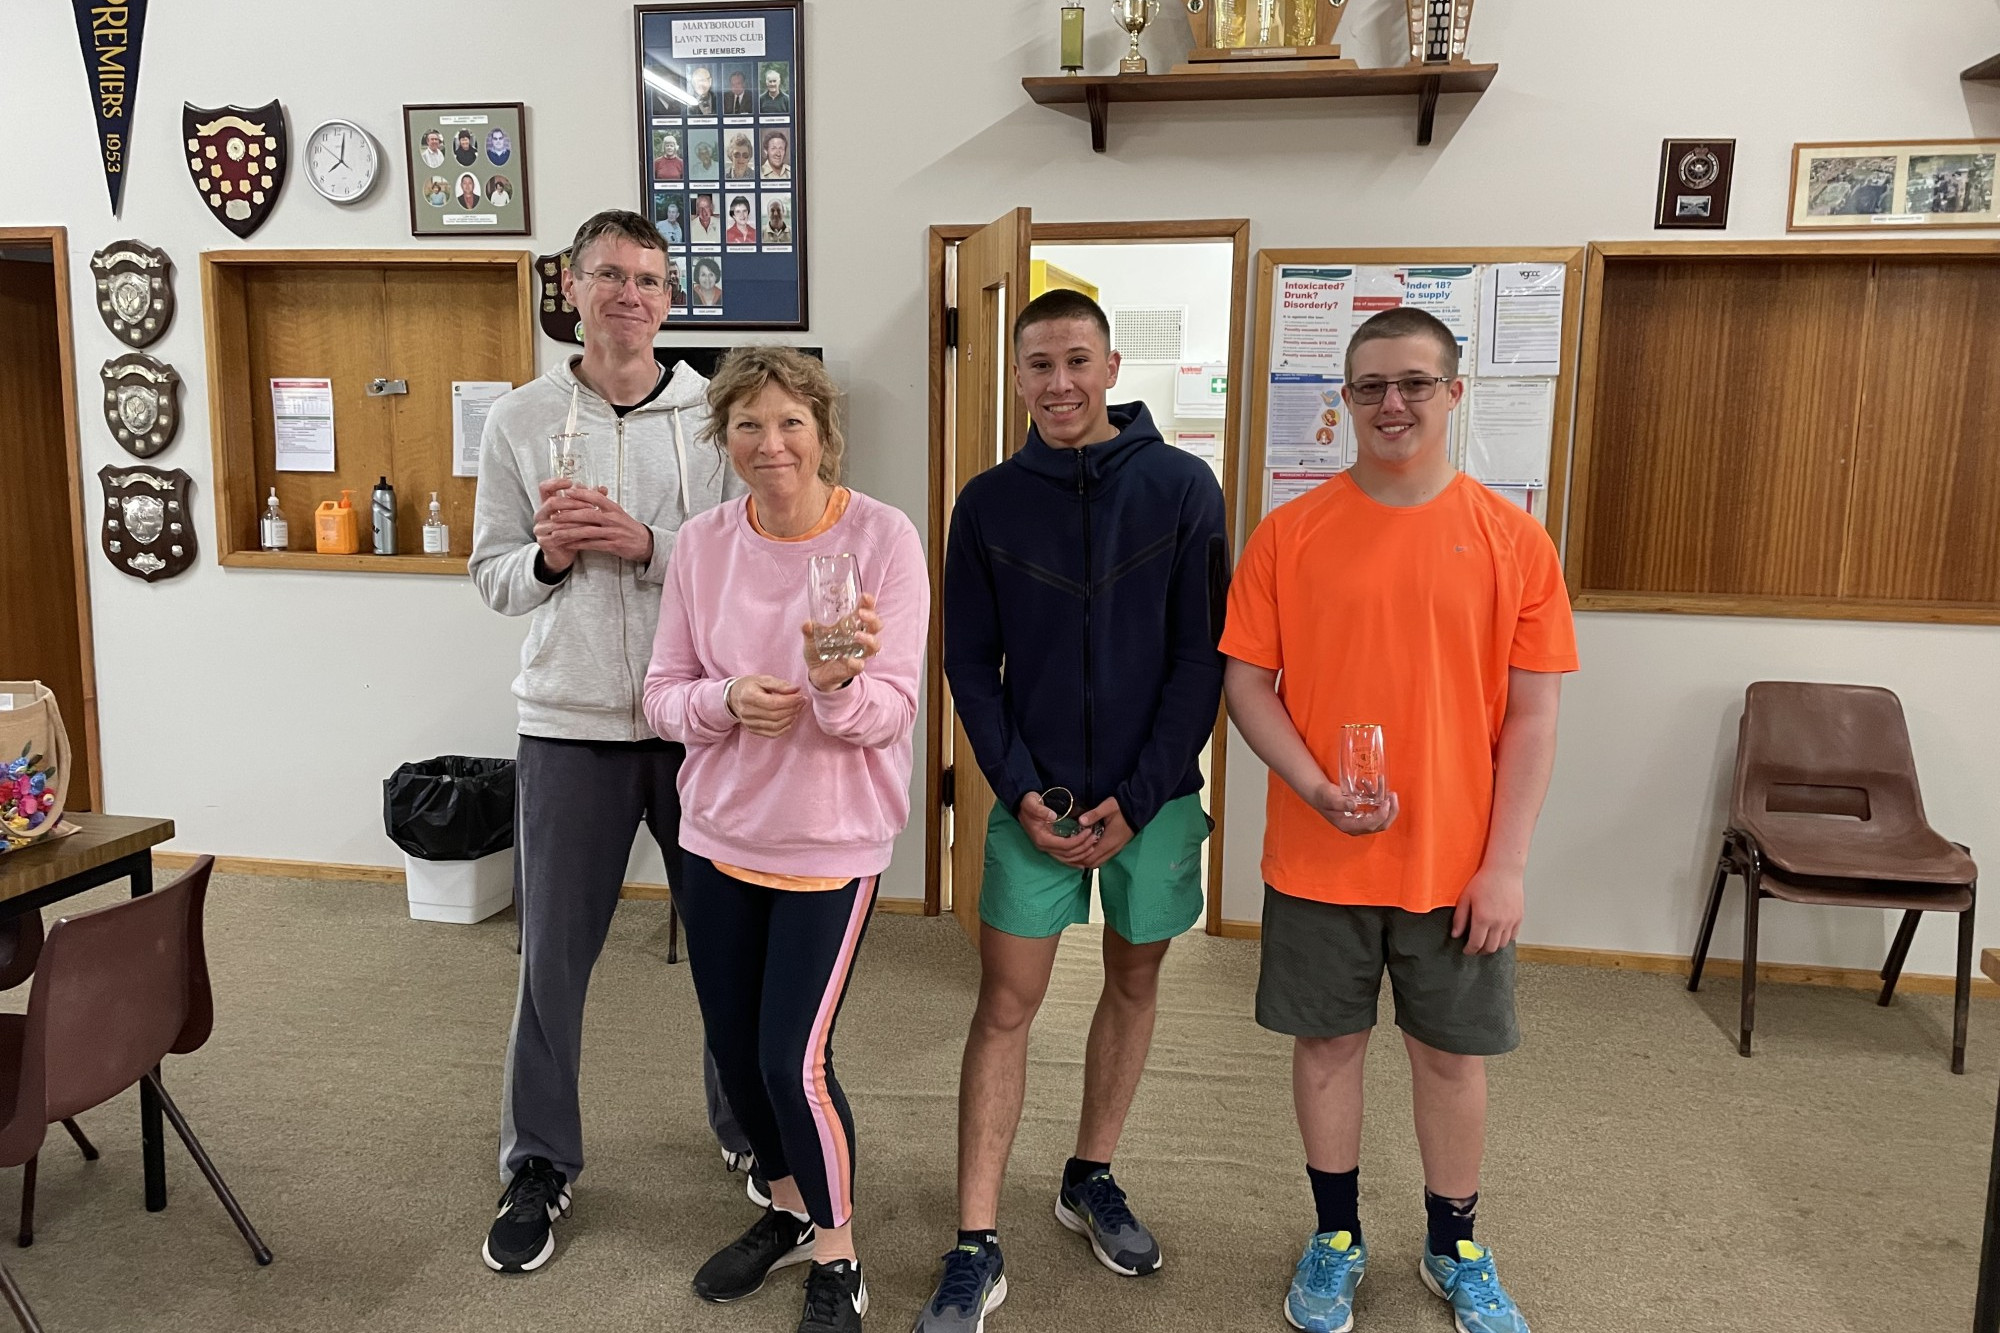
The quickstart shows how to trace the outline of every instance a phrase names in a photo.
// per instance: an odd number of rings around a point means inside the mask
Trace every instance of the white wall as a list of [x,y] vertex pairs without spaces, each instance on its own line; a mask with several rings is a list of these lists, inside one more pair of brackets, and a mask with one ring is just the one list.
[[[1017,79],[1054,70],[1057,15],[1052,0],[996,0],[945,7],[918,0],[811,0],[808,25],[813,330],[852,395],[854,481],[925,521],[925,224],[983,221],[1024,203],[1045,221],[1250,216],[1254,245],[1528,245],[1649,236],[1660,138],[1713,133],[1739,138],[1731,237],[1782,236],[1790,144],[1801,139],[2000,137],[2000,88],[1960,84],[1957,70],[2000,47],[1995,0],[1777,0],[1608,5],[1592,0],[1511,0],[1479,7],[1471,53],[1504,69],[1483,99],[1446,98],[1432,148],[1415,147],[1413,98],[1113,107],[1109,154],[1092,155],[1082,116],[1032,105]],[[348,0],[330,25],[293,6],[213,0],[152,10],[123,219],[109,218],[71,16],[57,6],[12,6],[0,75],[0,224],[68,224],[73,275],[103,242],[130,234],[166,248],[178,263],[181,314],[156,351],[188,379],[183,439],[158,462],[192,472],[205,505],[210,476],[196,254],[237,244],[200,206],[177,154],[179,103],[286,101],[295,138],[331,114],[360,120],[395,153],[401,102],[517,98],[529,103],[537,251],[553,250],[587,211],[637,201],[629,3],[490,0],[474,21],[432,0]],[[399,760],[443,750],[507,753],[514,721],[506,686],[522,626],[487,613],[464,581],[198,569],[157,587],[120,577],[91,557],[107,799],[112,809],[173,814],[188,847],[259,856],[387,862],[376,783]],[[1747,680],[1784,675],[1876,681],[1904,694],[1936,823],[2000,858],[1999,636],[1992,630],[1593,614],[1581,622],[1585,670],[1570,687],[1556,782],[1534,860],[1528,939],[1676,952],[1689,940],[1717,822],[1736,704]],[[296,174],[257,246],[410,246],[400,172],[352,212],[323,203]],[[1887,933],[1866,914],[1772,910],[1766,957],[1854,965],[1875,964]],[[1239,743],[1231,765],[1228,915],[1254,917],[1261,781]],[[92,411],[96,366],[121,349],[74,289],[86,475],[121,457]],[[1353,0],[1342,38],[1364,65],[1394,61],[1401,0]],[[1143,43],[1157,70],[1178,59],[1187,31],[1170,4]],[[1110,69],[1123,41],[1097,5],[1088,12],[1090,68]],[[908,834],[884,888],[920,893],[921,835]],[[1947,928],[1920,933],[1911,969],[1948,971]],[[884,80],[886,50],[926,80]],[[342,33],[367,34],[365,45],[327,49]]]

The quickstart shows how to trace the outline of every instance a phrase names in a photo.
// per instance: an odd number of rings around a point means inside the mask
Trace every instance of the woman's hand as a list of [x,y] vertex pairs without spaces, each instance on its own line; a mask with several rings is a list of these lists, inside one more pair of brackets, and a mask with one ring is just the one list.
[[767,675],[751,675],[737,678],[726,695],[727,706],[745,729],[756,735],[768,738],[780,738],[791,729],[806,701],[799,688],[787,680]]
[[813,688],[821,692],[833,692],[864,672],[867,659],[879,653],[882,622],[875,610],[876,600],[872,594],[862,594],[856,616],[857,628],[856,641],[861,650],[860,656],[844,657],[822,662],[818,658],[815,640],[815,624],[809,620],[802,625],[803,654],[809,669],[808,676]]

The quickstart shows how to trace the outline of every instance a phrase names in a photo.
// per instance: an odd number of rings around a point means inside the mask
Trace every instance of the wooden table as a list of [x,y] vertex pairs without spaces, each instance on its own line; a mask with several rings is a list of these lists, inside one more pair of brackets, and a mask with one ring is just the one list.
[[[0,921],[120,879],[128,879],[133,897],[152,892],[151,848],[176,836],[172,820],[73,812],[64,818],[81,830],[65,839],[0,854]],[[156,1212],[166,1207],[162,1110],[156,1096],[142,1083],[140,1089],[142,1142],[146,1209]]]

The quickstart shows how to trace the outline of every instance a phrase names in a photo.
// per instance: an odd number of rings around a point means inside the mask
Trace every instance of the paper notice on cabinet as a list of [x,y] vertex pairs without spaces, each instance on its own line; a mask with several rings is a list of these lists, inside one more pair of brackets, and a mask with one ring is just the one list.
[[1553,380],[1478,380],[1471,386],[1466,438],[1466,471],[1477,480],[1494,487],[1546,488],[1554,416],[1555,386]]
[[1352,323],[1357,328],[1378,313],[1399,307],[1406,301],[1402,271],[1394,267],[1382,266],[1363,266],[1356,270]]
[[1469,373],[1475,364],[1479,318],[1480,268],[1470,265],[1411,267],[1403,270],[1403,304],[1426,310],[1447,325],[1459,343],[1462,368]]
[[513,389],[511,382],[454,381],[452,385],[453,437],[453,476],[475,478],[478,474],[481,443],[486,419],[494,402]]
[[1355,269],[1350,266],[1315,267],[1281,266],[1277,269],[1272,327],[1272,372],[1303,372],[1340,377],[1352,324]]
[[1265,506],[1266,513],[1291,500],[1299,498],[1339,474],[1331,470],[1318,470],[1266,469]]
[[270,384],[274,424],[276,470],[282,472],[332,472],[336,470],[332,394],[330,378],[272,378]]
[[1200,458],[1219,470],[1222,461],[1223,439],[1218,432],[1176,431],[1172,443],[1176,448]]
[[1341,382],[1337,377],[1311,374],[1280,373],[1269,376],[1267,399],[1266,455],[1285,449],[1304,448],[1334,449],[1337,445],[1347,410],[1340,396]]
[[1480,344],[1477,363],[1479,376],[1554,376],[1559,374],[1566,271],[1562,263],[1541,264],[1493,264],[1481,294]]

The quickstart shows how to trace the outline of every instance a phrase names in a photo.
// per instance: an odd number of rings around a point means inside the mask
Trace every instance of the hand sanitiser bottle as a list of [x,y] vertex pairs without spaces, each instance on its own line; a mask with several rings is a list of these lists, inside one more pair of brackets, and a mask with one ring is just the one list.
[[382,476],[372,492],[373,554],[380,556],[394,556],[397,552],[395,501],[394,489],[387,481],[386,476]]
[[289,525],[281,510],[278,497],[273,486],[268,499],[266,511],[260,519],[260,547],[265,550],[278,551],[287,550],[289,541]]
[[428,555],[443,555],[449,553],[449,530],[443,519],[437,493],[433,492],[429,505],[428,517],[423,526],[423,552]]

